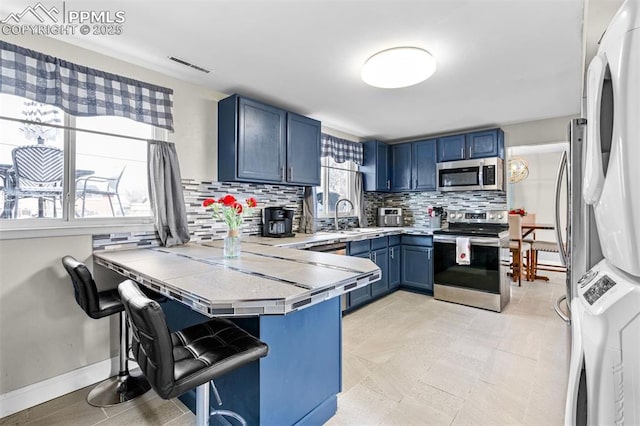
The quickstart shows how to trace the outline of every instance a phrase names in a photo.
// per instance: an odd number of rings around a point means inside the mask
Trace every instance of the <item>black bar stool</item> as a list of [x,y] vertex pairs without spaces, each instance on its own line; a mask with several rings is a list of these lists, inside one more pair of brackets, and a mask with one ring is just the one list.
[[94,320],[118,313],[120,314],[120,352],[119,356],[120,366],[118,375],[105,380],[97,385],[87,396],[88,403],[97,407],[106,407],[116,405],[133,399],[143,394],[151,388],[144,376],[131,376],[128,367],[127,347],[129,339],[128,330],[124,307],[119,297],[117,289],[99,292],[91,273],[85,265],[71,256],[62,257],[62,263],[70,276],[74,287],[74,296],[79,306]]
[[158,395],[165,399],[170,399],[196,387],[196,426],[208,425],[210,416],[230,416],[246,426],[245,420],[237,413],[227,410],[210,410],[209,392],[210,386],[220,407],[222,403],[219,394],[214,384],[213,379],[267,355],[268,351],[267,345],[226,319],[215,318],[205,323],[192,326],[176,332],[170,333],[166,323],[165,315],[158,303],[146,297],[134,282],[127,280],[119,285],[118,290],[128,316],[133,333],[132,347],[134,356],[143,372]]

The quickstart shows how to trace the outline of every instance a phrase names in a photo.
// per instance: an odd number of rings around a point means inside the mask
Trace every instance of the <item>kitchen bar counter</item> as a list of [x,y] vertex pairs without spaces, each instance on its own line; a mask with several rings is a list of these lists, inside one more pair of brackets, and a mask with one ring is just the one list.
[[241,256],[236,259],[225,259],[223,255],[223,240],[218,240],[202,244],[191,243],[173,248],[156,248],[98,252],[94,253],[94,262],[182,303],[207,316],[239,316],[273,314],[286,314],[338,296],[369,284],[380,279],[380,269],[370,260],[272,246],[248,242],[243,238]]
[[[217,378],[216,385],[224,403],[224,408],[240,413],[249,424],[280,425],[307,424],[324,424],[337,410],[337,395],[342,389],[342,326],[341,295],[379,280],[381,271],[371,260],[256,243],[249,237],[243,237],[241,256],[236,259],[224,259],[222,239],[202,244],[190,243],[182,246],[94,252],[94,262],[170,297],[161,305],[172,331],[205,321],[212,316],[225,316],[269,345],[268,356]],[[189,391],[179,397],[191,410],[195,411],[195,391]]]

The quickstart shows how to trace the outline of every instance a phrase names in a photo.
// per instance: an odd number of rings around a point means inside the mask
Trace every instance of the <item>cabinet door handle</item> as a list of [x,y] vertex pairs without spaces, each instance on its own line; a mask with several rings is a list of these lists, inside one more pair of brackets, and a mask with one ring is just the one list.
[[390,180],[387,180],[387,189],[390,189],[391,184],[390,186]]
[[280,168],[280,180],[283,181],[285,180],[284,175],[284,168],[282,165]]
[[414,189],[416,189],[418,186],[418,180],[416,177]]
[[428,259],[429,260],[431,260],[431,251],[427,251]]
[[393,246],[390,250],[391,259],[394,259],[394,249]]
[[293,167],[289,167],[288,170],[288,179],[289,181],[293,180]]

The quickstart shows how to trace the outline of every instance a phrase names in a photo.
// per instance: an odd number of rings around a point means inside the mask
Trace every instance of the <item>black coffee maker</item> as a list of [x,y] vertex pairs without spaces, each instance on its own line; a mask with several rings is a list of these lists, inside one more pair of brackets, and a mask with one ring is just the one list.
[[282,208],[283,207],[268,207],[263,209],[263,228],[262,235],[266,237],[293,237],[292,227],[294,212],[295,211]]

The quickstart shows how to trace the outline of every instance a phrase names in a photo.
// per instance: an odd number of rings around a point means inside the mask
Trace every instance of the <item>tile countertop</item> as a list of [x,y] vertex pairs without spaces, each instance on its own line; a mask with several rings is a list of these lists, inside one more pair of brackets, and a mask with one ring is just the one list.
[[223,239],[201,244],[193,243],[171,248],[162,247],[115,251],[94,252],[94,262],[155,290],[208,316],[239,316],[289,313],[341,295],[379,280],[381,271],[374,263],[366,259],[253,243],[243,238],[241,256],[235,259],[226,259],[223,255]]
[[274,238],[255,236],[243,236],[241,241],[252,243],[278,247],[282,247],[302,249],[320,245],[341,242],[348,242],[400,234],[421,235],[433,235],[433,231],[438,228],[394,227],[379,227],[375,228],[357,228],[350,230],[323,232],[318,232],[314,234],[310,234],[296,233],[294,237]]

